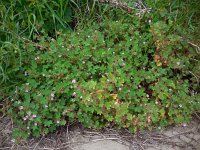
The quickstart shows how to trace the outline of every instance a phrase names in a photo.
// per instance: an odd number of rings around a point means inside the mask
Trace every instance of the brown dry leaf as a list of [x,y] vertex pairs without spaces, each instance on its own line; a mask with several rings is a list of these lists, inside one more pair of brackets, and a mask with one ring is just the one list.
[[110,94],[113,98],[114,99],[116,100],[118,95],[116,94]]
[[146,121],[147,124],[150,124],[151,122],[151,116],[147,116]]
[[160,58],[160,56],[156,54],[154,57],[154,61],[156,62],[160,61],[161,56]]

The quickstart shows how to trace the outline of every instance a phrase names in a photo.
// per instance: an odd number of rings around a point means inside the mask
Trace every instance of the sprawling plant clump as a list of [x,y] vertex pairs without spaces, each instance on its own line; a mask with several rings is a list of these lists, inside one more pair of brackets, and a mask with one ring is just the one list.
[[19,126],[15,133],[17,138],[26,137],[32,134],[35,136],[46,134],[56,129],[57,126],[65,125],[67,121],[77,120],[87,127],[97,128],[110,127],[127,128],[132,132],[145,128],[151,128],[157,126],[164,126],[175,123],[187,122],[191,117],[191,113],[198,107],[197,98],[194,96],[190,96],[189,88],[189,84],[183,73],[189,65],[189,58],[187,54],[192,50],[183,40],[182,38],[175,34],[168,34],[171,24],[160,21],[153,22],[153,20],[139,20],[134,16],[126,15],[125,19],[117,20],[107,19],[103,22],[98,23],[92,23],[83,28],[77,27],[76,32],[65,33],[59,32],[56,40],[52,38],[40,36],[37,37],[39,42],[35,44],[27,41],[23,47],[30,52],[24,64],[23,70],[18,72],[18,76],[24,74],[20,79],[24,82],[18,86],[12,99],[12,106],[9,111]]

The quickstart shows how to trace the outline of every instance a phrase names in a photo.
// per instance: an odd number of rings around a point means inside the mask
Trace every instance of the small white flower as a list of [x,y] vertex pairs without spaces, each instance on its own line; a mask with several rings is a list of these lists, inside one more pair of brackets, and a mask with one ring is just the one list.
[[185,123],[183,123],[182,126],[185,127],[188,125]]
[[29,92],[27,88],[25,91],[27,94]]
[[24,117],[23,120],[26,121],[27,119],[27,117]]
[[30,128],[28,125],[27,127],[28,131]]
[[54,38],[50,38],[52,39],[50,40],[54,42],[56,40]]
[[143,42],[144,46],[146,43],[147,42]]
[[15,143],[15,139],[12,139],[11,142]]
[[82,99],[82,96],[80,96],[80,99]]
[[177,62],[178,67],[180,64],[180,62]]
[[19,104],[22,102],[20,101],[16,102]]
[[60,58],[63,56],[61,55],[57,56]]
[[158,104],[158,101],[156,101],[155,104]]
[[127,91],[130,93],[130,90]]
[[124,53],[121,54],[124,55]]
[[127,64],[123,63],[122,62],[122,66],[125,66]]
[[85,64],[85,61],[81,62],[84,64]]
[[76,96],[76,92],[72,92],[74,93],[71,95]]
[[158,127],[159,130],[161,130],[161,127]]
[[25,71],[24,74],[26,76],[29,74]]
[[115,52],[112,53],[115,54]]
[[108,48],[108,50],[109,52],[110,48]]
[[141,88],[141,85],[137,86],[140,88]]
[[57,120],[56,123],[59,124],[60,122],[61,121]]
[[61,47],[64,48],[64,46]]
[[150,24],[152,22],[150,18],[148,21]]
[[51,94],[52,99],[55,95],[54,93],[51,93]]
[[29,84],[30,83],[26,83],[27,87]]
[[45,105],[45,108],[48,108],[48,105]]
[[146,97],[149,98],[149,95],[147,93]]
[[33,118],[37,118],[36,117],[35,113],[34,115],[32,115]]
[[107,79],[107,83],[108,82],[111,80]]
[[169,90],[170,91],[172,91],[171,87]]
[[123,88],[119,88],[119,91],[123,90],[121,89]]
[[25,108],[22,106],[20,106],[19,109],[22,110]]
[[35,121],[34,125],[37,126],[37,123]]
[[179,104],[179,107],[182,108],[182,106],[183,105]]
[[75,84],[76,82],[75,78],[74,80],[73,78],[72,83]]
[[35,61],[39,60],[40,58],[38,55],[36,58],[35,56]]

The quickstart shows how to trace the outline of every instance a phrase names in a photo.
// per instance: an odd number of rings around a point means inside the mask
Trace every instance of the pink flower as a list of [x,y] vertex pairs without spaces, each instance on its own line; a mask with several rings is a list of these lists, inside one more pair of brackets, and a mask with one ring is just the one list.
[[73,78],[72,83],[75,84],[76,82],[75,78],[74,80]]

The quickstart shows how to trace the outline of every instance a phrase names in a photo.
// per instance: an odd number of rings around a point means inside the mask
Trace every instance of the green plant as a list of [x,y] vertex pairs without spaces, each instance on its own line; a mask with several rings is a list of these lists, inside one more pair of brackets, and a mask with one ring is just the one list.
[[23,44],[30,40],[37,43],[39,36],[50,36],[56,38],[58,33],[61,29],[64,32],[73,30],[78,22],[78,18],[74,18],[76,13],[82,11],[88,12],[86,10],[90,7],[93,9],[88,1],[83,1],[75,0],[77,1],[69,0],[52,0],[54,1],[44,0],[41,1],[35,0],[30,1],[26,0],[14,0],[6,1],[4,0],[0,2],[0,39],[0,83],[1,87],[0,92],[0,99],[3,99],[10,94],[9,90],[15,88],[15,86],[21,82],[15,74],[21,70],[23,70],[22,65],[24,62],[28,63],[29,54],[32,52],[27,49],[23,49]]
[[29,59],[23,62],[22,69],[17,74],[21,81],[13,93],[11,104],[9,111],[18,126],[14,133],[14,137],[18,140],[28,137],[30,134],[36,136],[43,135],[53,131],[59,126],[63,125],[68,121],[78,120],[86,127],[98,128],[109,127],[127,128],[133,132],[146,128],[150,129],[157,126],[164,126],[175,123],[187,122],[191,119],[191,115],[199,106],[198,95],[190,96],[189,87],[189,79],[185,79],[187,69],[190,67],[189,58],[185,53],[189,50],[194,51],[180,36],[170,32],[171,23],[168,24],[163,21],[153,21],[149,24],[148,16],[140,20],[133,14],[129,14],[117,9],[113,9],[110,13],[105,16],[103,22],[94,23],[89,22],[87,26],[77,26],[76,32],[60,32],[57,39],[51,38],[47,36],[38,36],[38,43],[28,42],[23,47],[29,51]]

